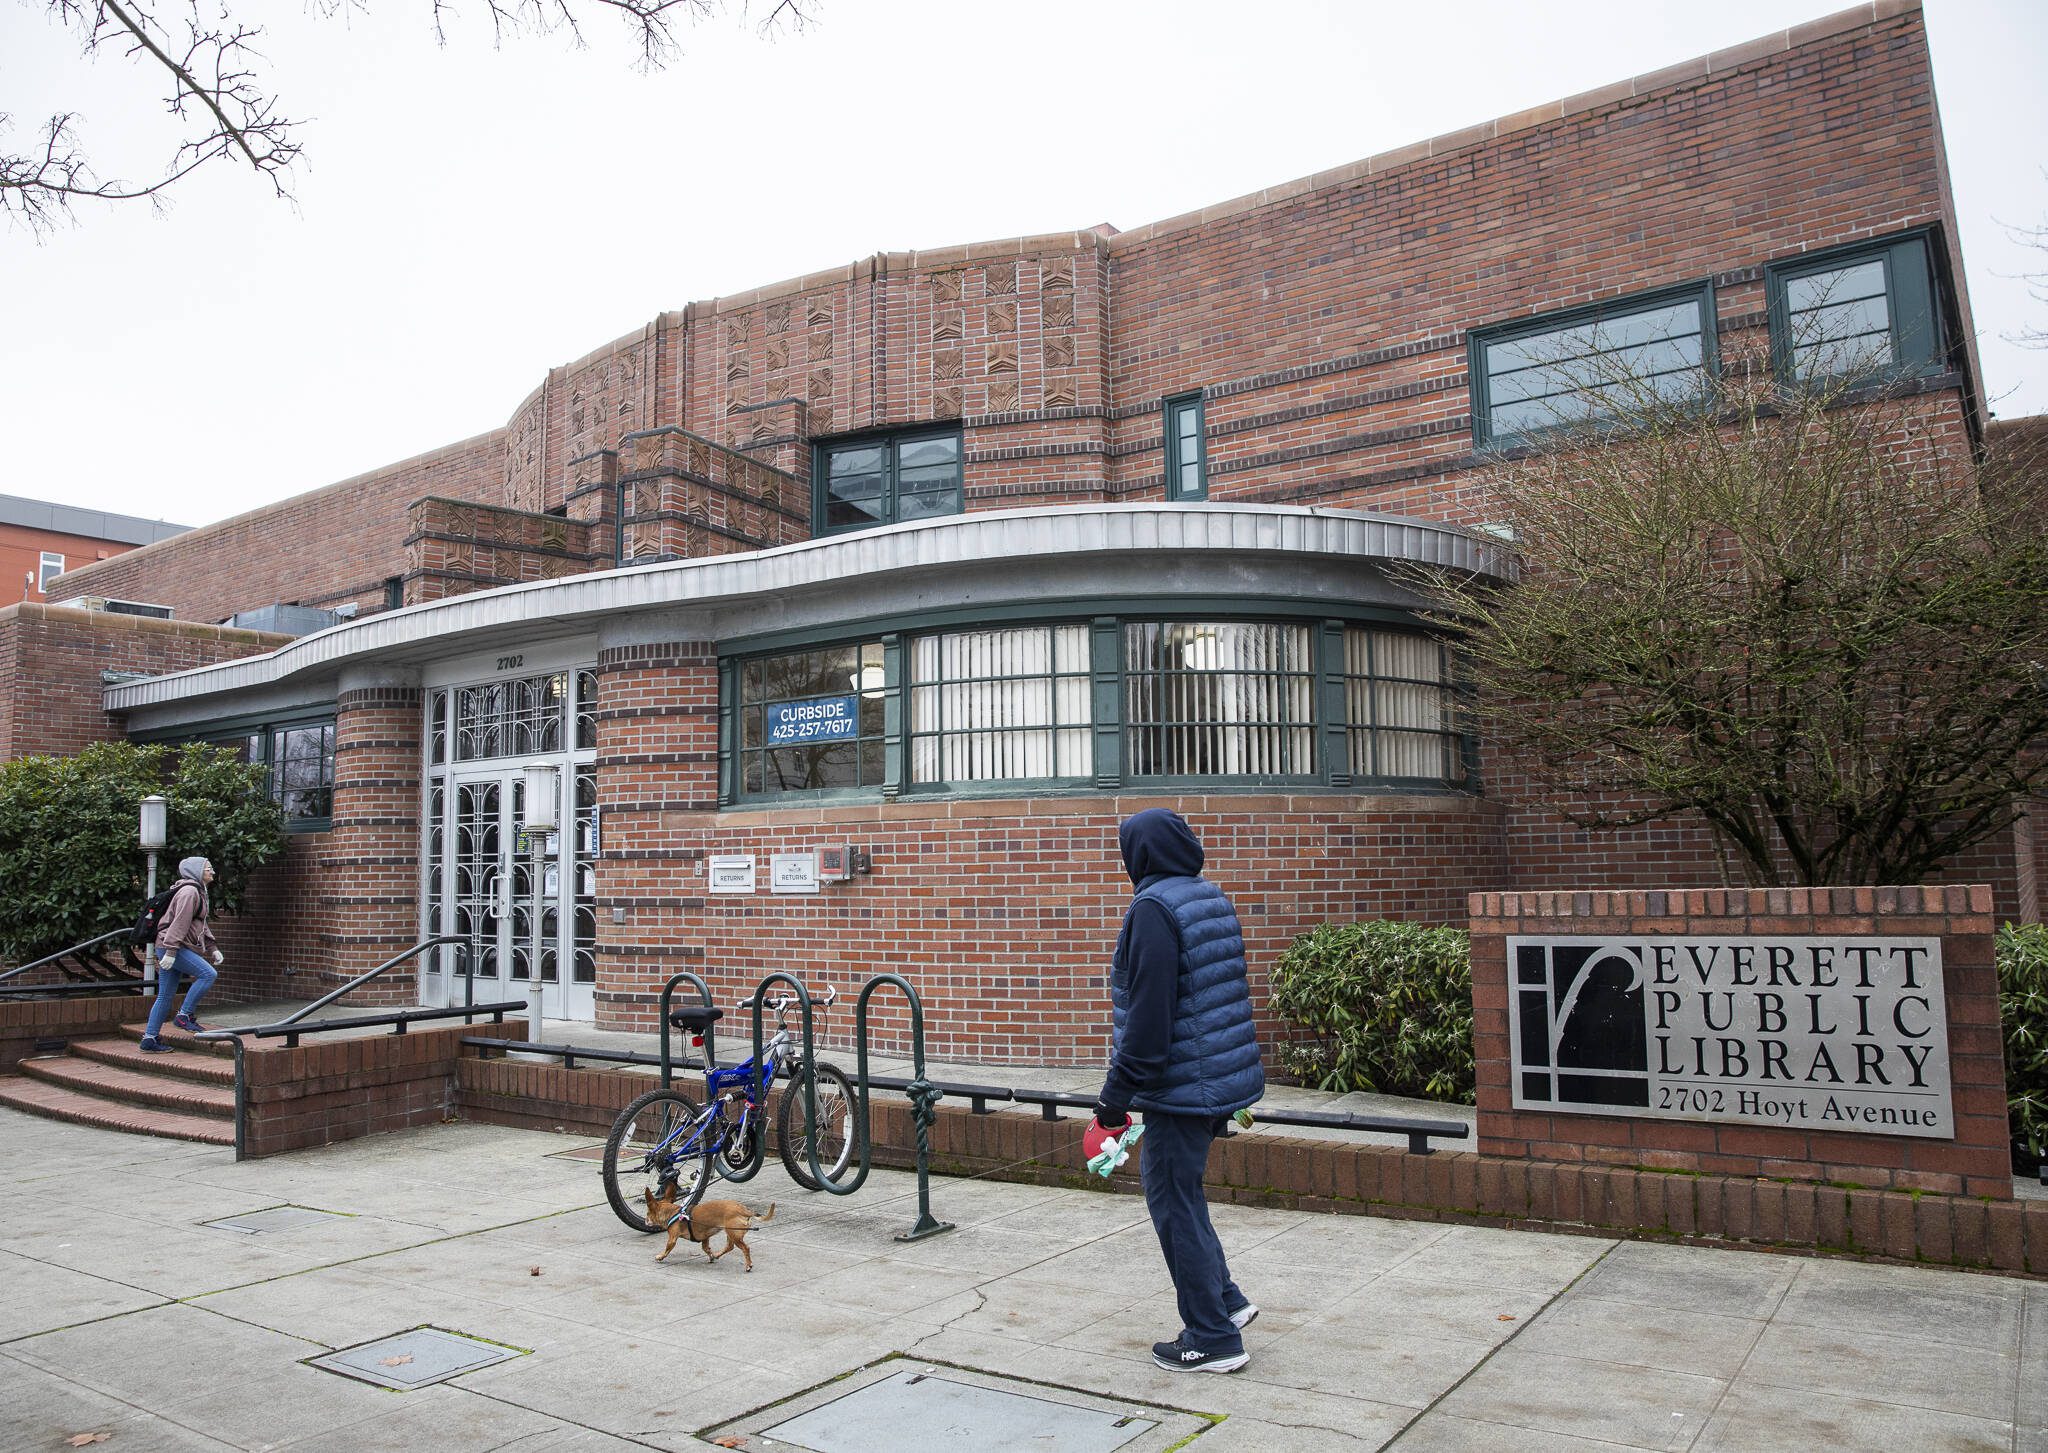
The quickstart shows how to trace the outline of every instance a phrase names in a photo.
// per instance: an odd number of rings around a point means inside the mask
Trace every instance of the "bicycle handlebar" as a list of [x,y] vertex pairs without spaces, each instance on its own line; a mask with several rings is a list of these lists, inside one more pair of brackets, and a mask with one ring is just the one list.
[[[794,992],[770,996],[764,1006],[780,1015],[800,1005],[800,1001]],[[829,1007],[836,1002],[837,988],[828,984],[822,993],[812,995],[811,1000],[813,1007],[820,1008]],[[742,1010],[754,1008],[756,998],[750,997],[737,1002],[735,1007]]]

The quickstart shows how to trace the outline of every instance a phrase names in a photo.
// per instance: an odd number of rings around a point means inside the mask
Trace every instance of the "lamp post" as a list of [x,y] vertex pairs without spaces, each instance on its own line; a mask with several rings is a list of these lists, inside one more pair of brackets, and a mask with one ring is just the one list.
[[157,855],[167,844],[167,800],[159,795],[150,795],[141,800],[139,822],[139,845],[147,854],[147,887],[145,897],[154,897],[156,890]]
[[545,892],[545,846],[548,835],[557,830],[559,821],[560,772],[554,765],[529,763],[524,767],[523,825],[532,857],[532,900],[528,995],[531,1039],[542,1040],[543,1012],[542,954]]

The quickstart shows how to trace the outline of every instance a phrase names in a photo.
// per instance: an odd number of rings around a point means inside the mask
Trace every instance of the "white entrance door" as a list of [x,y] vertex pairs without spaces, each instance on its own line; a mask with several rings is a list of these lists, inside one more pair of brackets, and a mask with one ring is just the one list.
[[[521,832],[524,780],[520,769],[458,769],[433,783],[428,804],[429,931],[467,939],[474,1000],[484,1002],[526,997],[536,974],[536,854]],[[569,830],[547,834],[539,845],[538,975],[543,991],[543,1013],[546,1018],[589,1021],[594,1017],[594,936],[595,780],[592,766],[574,768],[575,814]],[[461,954],[451,945],[432,954],[422,984],[424,1002],[439,1006],[465,1002]]]

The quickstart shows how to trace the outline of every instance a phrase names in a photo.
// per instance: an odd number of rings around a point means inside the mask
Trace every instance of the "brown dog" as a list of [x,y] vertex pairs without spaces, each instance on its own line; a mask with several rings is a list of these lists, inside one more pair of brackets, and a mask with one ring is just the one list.
[[[648,1208],[648,1219],[657,1226],[667,1226],[668,1243],[655,1259],[664,1262],[684,1235],[698,1243],[711,1263],[736,1248],[742,1252],[746,1272],[752,1271],[751,1253],[744,1238],[747,1232],[773,1219],[776,1208],[772,1203],[765,1213],[754,1213],[738,1201],[718,1200],[701,1202],[686,1216],[677,1215],[677,1203],[673,1195],[659,1200],[651,1190],[643,1192]],[[710,1239],[721,1230],[726,1234],[726,1246],[716,1254],[710,1250]]]

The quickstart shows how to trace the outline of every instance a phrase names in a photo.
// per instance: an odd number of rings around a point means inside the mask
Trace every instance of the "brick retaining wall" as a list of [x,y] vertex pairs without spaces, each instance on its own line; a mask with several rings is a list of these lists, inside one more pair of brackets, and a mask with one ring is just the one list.
[[502,1022],[415,1028],[406,1033],[323,1040],[291,1048],[267,1041],[250,1042],[244,1059],[242,1158],[256,1158],[450,1119],[457,1105],[457,1064],[464,1054],[459,1041],[467,1035],[522,1041],[528,1037],[523,1018]]

